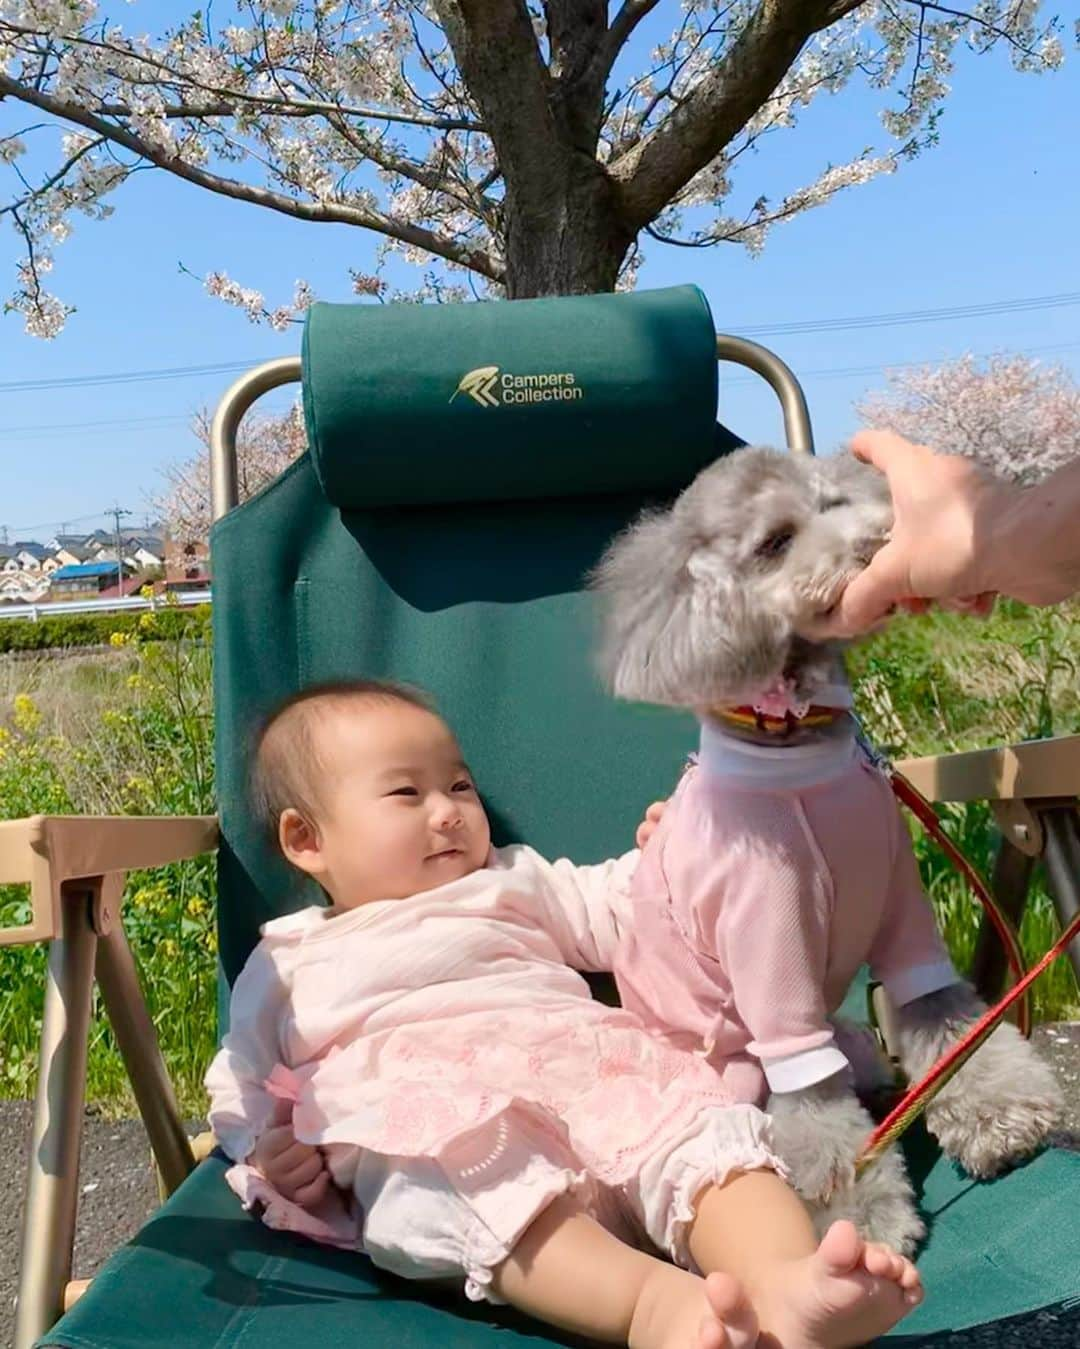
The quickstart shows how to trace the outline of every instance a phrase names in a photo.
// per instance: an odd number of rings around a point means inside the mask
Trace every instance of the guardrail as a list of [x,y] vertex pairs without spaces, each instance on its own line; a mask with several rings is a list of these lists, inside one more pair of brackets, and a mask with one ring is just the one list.
[[140,595],[102,599],[93,599],[0,605],[0,619],[25,618],[35,622],[44,617],[61,616],[83,613],[103,613],[130,610],[157,610],[176,605],[187,607],[212,602],[211,590],[170,592],[168,600],[163,596],[157,595],[147,598]]

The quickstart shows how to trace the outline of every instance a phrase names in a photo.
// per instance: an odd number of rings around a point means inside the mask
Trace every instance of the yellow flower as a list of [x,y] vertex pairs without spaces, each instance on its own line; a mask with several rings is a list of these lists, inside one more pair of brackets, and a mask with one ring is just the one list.
[[154,588],[152,584],[146,584],[140,588],[139,593],[140,597],[147,600],[152,599],[154,594]]
[[153,631],[156,627],[156,615],[153,611],[144,613],[139,616],[138,625],[141,632]]
[[111,646],[115,648],[122,648],[129,644],[131,640],[131,635],[120,631],[115,631],[111,633],[109,640]]
[[166,938],[161,943],[161,951],[164,956],[169,959],[173,959],[177,957],[179,953],[179,948],[177,942],[170,938]]
[[20,693],[14,696],[13,705],[13,719],[16,729],[25,733],[33,732],[40,722],[41,715],[31,697],[25,693]]
[[204,898],[200,896],[194,896],[189,901],[187,905],[187,913],[190,917],[195,918],[199,917],[206,913],[208,907]]
[[143,677],[137,673],[133,673],[127,677],[126,684],[129,689],[136,690],[142,687],[144,683]]

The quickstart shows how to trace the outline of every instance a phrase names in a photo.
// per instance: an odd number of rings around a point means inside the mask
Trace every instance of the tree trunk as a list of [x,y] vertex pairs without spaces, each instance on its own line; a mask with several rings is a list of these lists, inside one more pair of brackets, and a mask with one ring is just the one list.
[[552,295],[586,294],[613,290],[623,261],[635,235],[623,223],[613,185],[597,161],[570,152],[565,171],[557,174],[544,200],[538,200],[536,192],[516,191],[514,181],[508,181],[504,205],[507,297],[513,299]]

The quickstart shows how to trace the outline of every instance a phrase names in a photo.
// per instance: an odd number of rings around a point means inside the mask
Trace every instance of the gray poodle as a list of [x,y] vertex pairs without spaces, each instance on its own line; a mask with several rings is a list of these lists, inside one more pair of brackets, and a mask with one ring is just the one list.
[[[837,644],[819,640],[820,625],[844,587],[886,541],[891,524],[891,501],[883,476],[844,453],[822,459],[747,447],[706,468],[670,508],[647,512],[612,544],[593,577],[602,611],[601,667],[610,689],[622,698],[694,709],[707,732],[720,742],[719,764],[767,761],[773,773],[804,772],[808,755],[858,757],[849,693]],[[819,1039],[832,1039],[829,1053],[815,1059],[819,1080],[770,1078],[768,1105],[777,1146],[822,1229],[836,1217],[851,1217],[866,1235],[908,1253],[924,1232],[900,1153],[893,1148],[855,1182],[852,1163],[874,1124],[857,1097],[851,1063],[873,1064],[853,1027],[824,1022]],[[945,1151],[975,1177],[990,1177],[1038,1148],[1057,1119],[1062,1101],[1053,1074],[1011,1024],[1002,1024],[926,1110],[926,1123]],[[916,1081],[985,1008],[952,970],[921,992],[916,979],[895,1014],[901,1067]],[[723,941],[710,950],[701,924],[688,960],[715,983],[717,1016],[738,1023],[739,972],[725,968]],[[642,860],[647,870],[651,850],[664,848],[681,798],[677,792]],[[907,835],[889,819],[887,826],[918,888]],[[898,814],[887,791],[877,796],[882,814]],[[710,781],[709,790],[724,794],[726,768]],[[763,892],[753,898],[764,913],[772,894]],[[881,937],[870,931],[865,954]]]

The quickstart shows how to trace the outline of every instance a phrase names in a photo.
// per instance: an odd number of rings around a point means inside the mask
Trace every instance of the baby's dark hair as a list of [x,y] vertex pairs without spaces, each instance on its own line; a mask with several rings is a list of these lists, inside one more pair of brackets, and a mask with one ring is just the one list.
[[322,804],[320,785],[324,766],[320,761],[315,731],[319,718],[350,703],[383,704],[401,703],[434,713],[433,703],[424,692],[395,682],[367,679],[324,681],[289,696],[264,719],[255,736],[250,773],[250,797],[255,816],[268,840],[277,848],[280,816],[286,809],[294,808],[312,823]]

